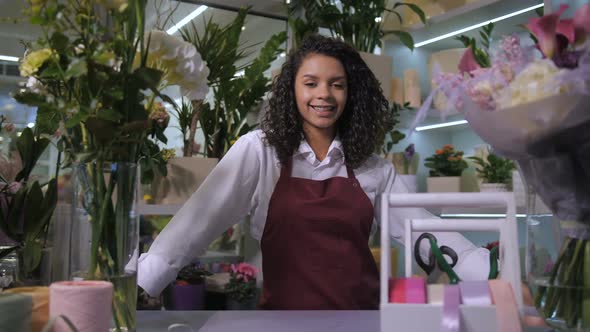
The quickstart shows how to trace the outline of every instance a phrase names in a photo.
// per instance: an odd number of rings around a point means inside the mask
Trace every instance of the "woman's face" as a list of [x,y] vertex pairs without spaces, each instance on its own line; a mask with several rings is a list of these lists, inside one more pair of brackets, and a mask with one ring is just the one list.
[[327,132],[332,135],[335,133],[335,124],[341,115],[346,105],[348,88],[346,73],[342,64],[338,59],[325,55],[312,53],[306,56],[302,62],[296,74],[295,81],[295,92],[297,107],[300,114],[303,120],[303,128],[305,132]]

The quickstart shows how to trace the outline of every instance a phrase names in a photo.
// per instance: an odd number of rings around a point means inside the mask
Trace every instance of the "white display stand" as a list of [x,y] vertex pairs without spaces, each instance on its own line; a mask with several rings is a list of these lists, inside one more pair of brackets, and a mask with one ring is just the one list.
[[[506,213],[505,218],[493,219],[420,219],[406,220],[405,229],[405,277],[412,277],[412,255],[413,251],[412,232],[477,231],[494,231],[500,234],[500,278],[509,282],[512,286],[521,315],[523,311],[517,231],[514,197],[513,193],[420,193],[412,194],[405,193],[381,195],[381,250],[382,256],[380,274],[380,319],[381,331],[440,331],[442,315],[442,305],[430,304],[411,304],[389,303],[389,292],[388,285],[390,266],[390,259],[387,247],[390,243],[389,220],[389,207],[405,208],[410,207],[430,208],[435,207],[471,207],[475,208],[492,207],[503,207]],[[494,305],[486,306],[460,305],[462,332],[497,332],[496,310]]]

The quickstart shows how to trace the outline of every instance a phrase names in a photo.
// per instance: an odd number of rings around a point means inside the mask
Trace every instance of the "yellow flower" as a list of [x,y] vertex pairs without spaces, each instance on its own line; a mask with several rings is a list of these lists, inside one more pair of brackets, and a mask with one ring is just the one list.
[[41,9],[43,6],[47,1],[48,0],[32,0],[30,1],[31,7],[31,14],[34,16],[38,15],[40,13]]
[[98,2],[102,5],[108,9],[112,10],[116,10],[120,12],[124,11],[128,6],[128,1],[126,0],[99,0]]
[[173,149],[167,149],[165,148],[161,150],[162,158],[163,160],[167,162],[168,161],[176,156],[175,150]]
[[30,76],[36,73],[41,66],[49,59],[55,54],[50,48],[45,48],[39,50],[33,51],[27,54],[23,60],[20,65],[20,75],[24,77]]

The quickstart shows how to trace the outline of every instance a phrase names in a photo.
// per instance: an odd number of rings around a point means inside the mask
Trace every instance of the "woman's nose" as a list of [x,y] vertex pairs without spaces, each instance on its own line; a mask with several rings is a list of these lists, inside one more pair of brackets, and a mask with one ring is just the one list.
[[318,97],[323,98],[330,98],[332,94],[329,84],[320,84],[318,90]]

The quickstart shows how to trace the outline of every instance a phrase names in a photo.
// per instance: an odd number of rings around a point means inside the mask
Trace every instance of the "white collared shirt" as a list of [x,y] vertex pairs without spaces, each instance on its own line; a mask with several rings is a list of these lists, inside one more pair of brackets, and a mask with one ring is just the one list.
[[[205,252],[209,244],[227,229],[250,215],[250,234],[255,239],[260,240],[264,229],[270,199],[280,175],[281,166],[274,149],[263,142],[264,133],[259,129],[240,137],[197,190],[188,200],[152,244],[148,252],[139,258],[138,284],[151,295],[159,294],[167,284],[175,279],[179,270]],[[348,177],[341,143],[337,137],[330,146],[326,157],[320,162],[305,139],[293,156],[292,176],[315,180],[322,180],[336,176]],[[376,197],[382,193],[405,193],[409,191],[401,181],[394,181],[395,173],[392,163],[374,154],[353,172],[374,206]],[[459,233],[432,233],[437,236],[439,244],[444,244],[454,249],[460,257],[455,270],[463,280],[486,279],[489,271],[489,253],[487,249],[477,248]],[[410,218],[432,218],[431,214],[425,210],[417,208],[391,208],[390,212],[391,238],[404,244],[404,220]],[[376,211],[376,223],[380,222]],[[419,234],[413,234],[414,240]],[[424,246],[425,251],[430,247]]]

